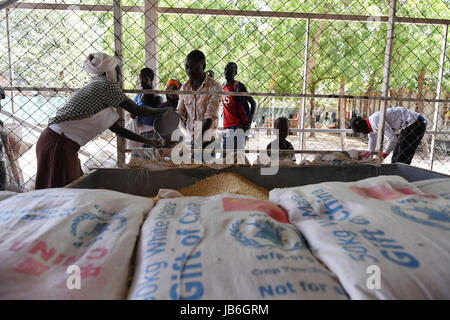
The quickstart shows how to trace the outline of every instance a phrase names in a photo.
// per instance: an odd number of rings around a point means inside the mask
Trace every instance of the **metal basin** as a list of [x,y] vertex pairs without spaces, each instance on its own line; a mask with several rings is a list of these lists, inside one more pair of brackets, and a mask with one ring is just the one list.
[[347,166],[316,166],[280,167],[277,175],[260,175],[260,167],[240,167],[218,170],[207,168],[185,169],[175,169],[163,171],[151,171],[147,169],[118,169],[112,168],[98,169],[66,186],[70,188],[97,189],[107,189],[140,196],[155,196],[161,188],[179,189],[190,185],[204,178],[223,172],[234,172],[254,183],[269,190],[273,188],[300,186],[330,181],[350,182],[381,175],[398,175],[410,182],[438,178],[450,178],[450,176],[402,164],[387,164],[380,167],[369,165]]

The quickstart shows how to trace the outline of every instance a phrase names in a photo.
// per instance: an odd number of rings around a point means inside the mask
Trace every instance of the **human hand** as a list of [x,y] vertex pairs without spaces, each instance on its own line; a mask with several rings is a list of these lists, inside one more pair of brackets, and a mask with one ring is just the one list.
[[379,159],[382,163],[387,156],[387,154],[383,152],[380,157],[377,153],[377,155],[376,159]]

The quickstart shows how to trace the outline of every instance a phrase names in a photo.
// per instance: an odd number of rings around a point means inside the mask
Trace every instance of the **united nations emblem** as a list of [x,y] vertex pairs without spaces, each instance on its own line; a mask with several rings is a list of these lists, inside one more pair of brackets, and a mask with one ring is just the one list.
[[76,247],[86,247],[102,239],[104,234],[108,231],[114,233],[125,227],[128,219],[115,213],[109,213],[95,206],[95,208],[99,213],[97,214],[89,212],[80,215],[73,219],[70,230],[71,235],[76,238],[76,242],[71,243]]
[[399,206],[392,206],[393,212],[398,215],[409,220],[429,226],[438,228],[449,231],[450,229],[450,207],[448,206],[441,208],[422,207],[402,208]]
[[[240,219],[242,220],[235,221],[229,229],[231,236],[243,245],[255,248],[277,248],[286,251],[292,251],[304,249],[306,246],[303,238],[299,231],[284,224],[277,223],[268,219],[257,219],[248,221],[245,219]],[[299,241],[294,241],[298,239]]]

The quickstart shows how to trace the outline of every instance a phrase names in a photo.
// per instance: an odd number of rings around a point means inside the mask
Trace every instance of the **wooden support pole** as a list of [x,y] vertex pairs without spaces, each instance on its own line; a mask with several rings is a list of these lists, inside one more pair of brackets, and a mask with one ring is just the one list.
[[387,31],[387,39],[385,52],[384,69],[383,78],[382,95],[384,99],[382,100],[380,114],[379,119],[377,141],[378,155],[380,160],[379,165],[383,164],[382,163],[382,157],[384,138],[385,119],[386,109],[388,103],[390,84],[391,67],[392,55],[392,51],[394,39],[394,31],[396,14],[397,0],[391,0],[389,8],[389,21]]
[[[120,72],[123,76],[123,56],[122,25],[122,17],[121,0],[113,0],[113,9],[114,31],[114,45],[115,55],[119,61]],[[116,135],[117,143],[117,166],[122,168],[125,164],[125,140],[122,136]],[[116,108],[119,115],[119,119],[118,121],[121,126],[124,126],[124,112],[122,108]],[[123,88],[123,77],[120,78],[119,85],[122,90]]]
[[[440,99],[441,95],[442,87],[443,76],[445,63],[446,50],[448,33],[448,24],[444,28],[444,33],[442,42],[442,46],[440,63],[440,67],[438,84],[437,88],[436,99]],[[436,133],[432,134],[430,161],[430,170],[432,170],[435,156]],[[433,121],[433,131],[436,131],[438,127],[439,115],[439,108],[440,104],[436,101],[435,106]]]
[[[345,129],[345,99],[341,98],[338,103],[339,103],[339,119],[340,129]],[[341,132],[340,136],[341,140],[341,150],[345,152],[345,140],[346,134]],[[345,78],[343,77],[341,78],[340,89],[340,95],[344,95],[345,91]]]
[[[308,19],[306,26],[305,48],[304,59],[304,65],[302,94],[305,95],[307,90],[308,81],[309,65],[309,59],[310,25],[310,19]],[[305,119],[305,115],[306,97],[303,96],[301,99],[299,114],[298,119],[298,126],[300,129],[304,129]],[[299,149],[302,150],[304,146],[304,133],[300,131],[299,140]],[[301,162],[304,159],[300,159]]]
[[160,78],[159,80],[158,59],[158,0],[145,0],[144,12],[145,28],[144,30],[145,34],[145,62],[146,66],[152,69],[155,73],[154,88],[159,88]]

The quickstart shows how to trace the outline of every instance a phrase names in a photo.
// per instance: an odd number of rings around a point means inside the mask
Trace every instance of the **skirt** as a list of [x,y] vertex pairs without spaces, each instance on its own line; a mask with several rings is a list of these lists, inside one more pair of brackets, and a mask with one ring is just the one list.
[[37,172],[36,176],[35,189],[56,188],[62,187],[74,181],[83,175],[79,158],[78,153],[80,145],[64,136],[60,135],[47,127],[41,134],[37,142],[36,148],[37,162]]

